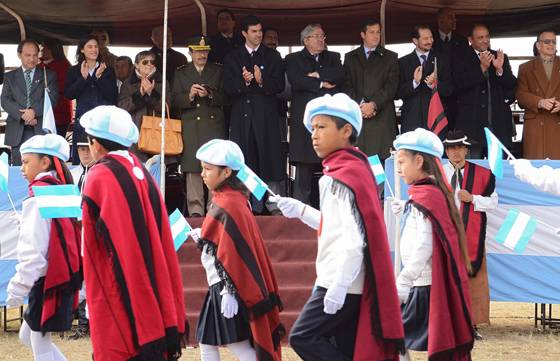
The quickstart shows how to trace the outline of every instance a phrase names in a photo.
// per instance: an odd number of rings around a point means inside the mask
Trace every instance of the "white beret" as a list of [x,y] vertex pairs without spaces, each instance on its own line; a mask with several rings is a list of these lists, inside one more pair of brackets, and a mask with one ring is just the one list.
[[394,148],[397,150],[403,149],[412,150],[429,154],[441,159],[444,151],[444,147],[443,144],[438,136],[432,132],[422,128],[418,128],[413,131],[406,132],[395,139],[393,143]]
[[123,109],[113,106],[102,105],[95,108],[83,114],[80,119],[80,123],[85,129],[86,133],[94,137],[112,141],[127,147],[138,141],[139,133],[138,129],[132,120],[131,115]]
[[226,166],[234,170],[239,170],[244,164],[244,157],[242,152],[238,145],[232,141],[219,139],[213,139],[201,146],[196,153],[196,158],[210,164],[220,166]]
[[56,134],[46,134],[44,135],[35,135],[23,143],[20,147],[20,153],[23,154],[31,153],[51,155],[60,159],[65,162],[69,159],[70,148],[68,143],[63,137]]
[[309,132],[312,132],[311,123],[313,118],[317,115],[326,115],[335,116],[343,119],[352,125],[359,136],[362,126],[362,115],[359,105],[347,95],[343,93],[338,93],[334,95],[327,94],[321,97],[313,99],[307,103],[303,119],[304,126],[308,129]]

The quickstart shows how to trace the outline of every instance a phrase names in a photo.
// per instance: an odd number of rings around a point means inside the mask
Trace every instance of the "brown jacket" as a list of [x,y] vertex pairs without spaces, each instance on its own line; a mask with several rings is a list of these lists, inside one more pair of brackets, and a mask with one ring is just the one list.
[[543,159],[545,158],[560,159],[560,125],[560,112],[552,115],[549,111],[542,109],[538,109],[538,103],[540,99],[554,97],[560,101],[560,57],[555,57],[553,65],[552,75],[550,80],[547,78],[541,58],[538,57],[521,65],[519,69],[517,91],[516,96],[521,107],[525,109],[523,136],[523,154],[524,158],[533,159]]

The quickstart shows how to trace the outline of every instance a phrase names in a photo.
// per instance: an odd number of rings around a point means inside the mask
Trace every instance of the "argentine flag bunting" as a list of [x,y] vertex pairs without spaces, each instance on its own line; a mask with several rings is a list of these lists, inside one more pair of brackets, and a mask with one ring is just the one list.
[[175,250],[178,251],[182,244],[186,241],[188,237],[188,233],[192,230],[192,228],[180,211],[177,209],[169,216],[169,220],[173,239],[174,242]]
[[516,209],[513,208],[509,210],[505,220],[496,235],[496,241],[511,249],[517,253],[522,254],[524,251],[537,226],[537,220],[533,217]]
[[53,134],[57,134],[54,114],[52,106],[49,95],[49,92],[47,88],[45,88],[44,93],[44,97],[43,120],[43,130],[49,133]]
[[3,153],[0,157],[0,191],[7,192],[8,192],[8,184],[9,172],[8,155],[7,153]]
[[368,160],[378,185],[386,181],[386,176],[382,165],[380,159],[378,155],[375,155],[368,157]]
[[81,196],[77,185],[67,185],[37,186],[32,187],[33,192],[36,199],[40,214],[44,218],[78,218],[82,216],[81,205]]
[[237,178],[243,182],[243,183],[255,197],[257,200],[261,200],[268,188],[268,187],[248,166],[244,165],[237,173]]
[[503,179],[503,155],[502,151],[503,147],[502,143],[499,140],[487,127],[484,128],[487,142],[488,156],[489,167],[494,175],[499,179]]

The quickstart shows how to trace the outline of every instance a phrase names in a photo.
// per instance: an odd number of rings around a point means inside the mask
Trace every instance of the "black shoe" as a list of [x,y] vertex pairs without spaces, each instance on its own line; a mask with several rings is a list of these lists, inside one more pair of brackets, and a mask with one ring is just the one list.
[[81,327],[77,329],[76,329],[75,333],[67,337],[67,339],[72,340],[76,340],[89,336],[89,327]]
[[474,333],[475,340],[479,341],[483,340],[483,336],[479,333],[477,329],[476,330],[475,328]]

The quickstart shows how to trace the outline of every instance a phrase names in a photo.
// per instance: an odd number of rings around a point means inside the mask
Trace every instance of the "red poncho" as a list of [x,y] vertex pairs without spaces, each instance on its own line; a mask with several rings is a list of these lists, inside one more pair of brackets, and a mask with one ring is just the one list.
[[167,212],[159,190],[153,179],[134,155],[130,154],[133,164],[125,157],[109,154],[92,167],[88,175],[83,192],[84,271],[86,283],[87,302],[90,315],[90,330],[95,361],[144,360],[176,360],[181,356],[182,338],[188,332],[184,302],[182,281],[177,256],[175,252]]
[[354,361],[367,361],[398,360],[398,353],[403,347],[404,334],[402,320],[385,224],[382,210],[380,204],[375,178],[368,163],[367,156],[356,148],[345,148],[330,154],[323,162],[323,173],[345,186],[353,192],[358,220],[358,224],[362,226],[367,246],[365,250],[364,261],[366,268],[366,274],[361,302],[354,356]]
[[431,222],[433,231],[432,276],[432,282],[430,295],[428,341],[428,356],[430,361],[471,361],[470,352],[473,346],[473,326],[471,320],[470,301],[467,269],[461,251],[457,232],[450,215],[444,193],[430,180],[426,179],[418,182],[409,188],[409,201]]
[[213,193],[212,206],[203,222],[201,237],[213,250],[216,261],[216,267],[222,279],[227,278],[226,284],[232,285],[249,313],[252,336],[252,343],[259,361],[281,361],[281,352],[280,341],[286,332],[280,321],[279,316],[282,306],[278,293],[278,288],[268,253],[255,219],[249,207],[247,197],[239,191],[235,191],[226,186],[222,190]]
[[[43,290],[44,295],[41,319],[41,330],[50,331],[49,322],[56,312],[58,306],[64,293],[70,290],[74,293],[73,309],[76,310],[78,303],[78,292],[81,287],[82,279],[81,258],[79,253],[80,245],[80,229],[75,219],[71,218],[53,218],[51,224],[48,252],[48,263]],[[30,196],[33,196],[32,187],[37,186],[41,186],[58,185],[62,184],[59,180],[51,176],[46,176],[33,181],[29,185],[29,190]]]

